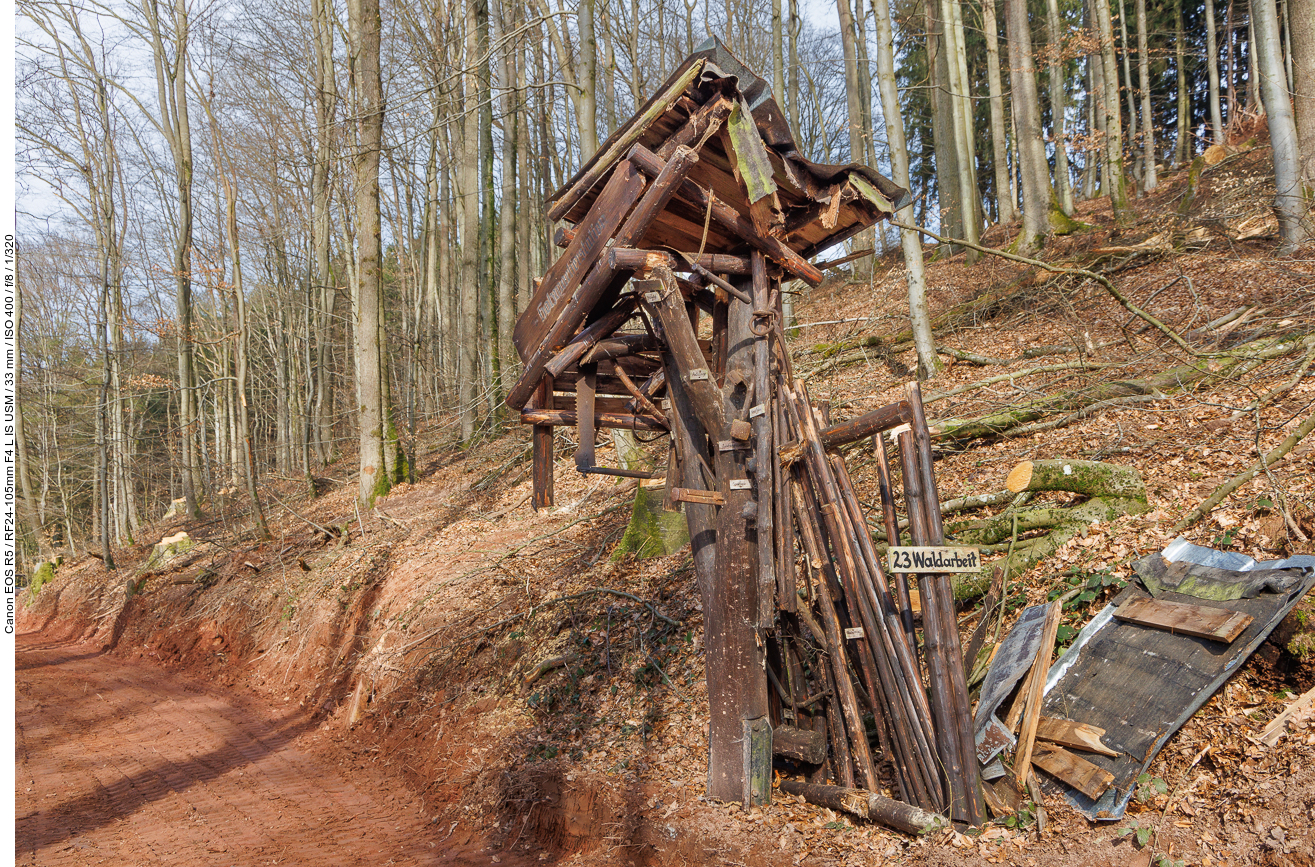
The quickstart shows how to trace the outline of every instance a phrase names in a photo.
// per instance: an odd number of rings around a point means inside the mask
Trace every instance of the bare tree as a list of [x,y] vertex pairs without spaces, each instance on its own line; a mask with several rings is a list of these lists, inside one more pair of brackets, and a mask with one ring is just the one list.
[[1274,160],[1276,189],[1275,206],[1278,216],[1282,243],[1281,252],[1289,252],[1312,237],[1311,203],[1302,181],[1302,155],[1287,86],[1281,48],[1279,24],[1275,0],[1252,0],[1251,7],[1256,39],[1256,62],[1262,96],[1267,115]]

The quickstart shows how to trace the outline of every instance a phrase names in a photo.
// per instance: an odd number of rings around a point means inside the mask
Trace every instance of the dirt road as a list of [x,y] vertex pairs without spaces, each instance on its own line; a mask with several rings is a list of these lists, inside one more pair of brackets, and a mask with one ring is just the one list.
[[298,746],[315,727],[302,713],[274,711],[251,697],[232,695],[149,665],[124,663],[92,646],[54,642],[32,633],[19,636],[17,651],[17,863],[24,865],[135,865],[164,863],[198,865],[319,864],[419,865],[472,862],[480,846],[454,846],[449,831],[427,822],[417,799],[367,770],[345,772]]

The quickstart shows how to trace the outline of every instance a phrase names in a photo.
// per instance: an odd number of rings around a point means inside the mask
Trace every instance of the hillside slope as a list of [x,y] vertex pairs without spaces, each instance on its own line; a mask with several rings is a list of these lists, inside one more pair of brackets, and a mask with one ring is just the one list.
[[[531,512],[528,435],[515,428],[466,452],[440,441],[418,460],[420,482],[397,487],[368,514],[353,508],[354,483],[339,477],[314,501],[271,479],[274,542],[253,545],[237,506],[213,505],[208,521],[155,526],[151,542],[184,528],[199,544],[169,563],[139,575],[151,546],[128,551],[114,576],[90,558],[65,565],[23,610],[22,629],[109,646],[117,657],[162,664],[232,688],[295,701],[337,746],[423,799],[436,838],[569,863],[747,863],[788,858],[795,863],[848,863],[885,857],[910,863],[1132,864],[1131,844],[1051,803],[1046,831],[993,828],[985,834],[912,841],[779,796],[770,808],[750,812],[702,801],[706,719],[699,607],[688,552],[640,563],[608,556],[626,524],[634,482],[557,471],[557,508]],[[1171,174],[1128,226],[1115,226],[1103,201],[1084,204],[1077,215],[1091,229],[1053,241],[1046,260],[1102,272],[1129,298],[1204,352],[1283,337],[1292,349],[1220,372],[1218,358],[1194,358],[1091,280],[986,256],[970,263],[965,253],[931,265],[927,279],[949,368],[924,390],[934,424],[997,416],[1043,396],[1138,380],[1195,365],[1200,375],[1043,415],[1008,434],[940,441],[936,469],[942,500],[1000,491],[1010,468],[1023,459],[1086,458],[1133,466],[1147,482],[1151,511],[1092,528],[1009,583],[1011,610],[1096,575],[1111,578],[1066,616],[1074,628],[1099,607],[1135,558],[1170,541],[1174,524],[1225,480],[1282,440],[1315,405],[1309,336],[1315,320],[1315,251],[1276,260],[1265,149],[1237,155],[1202,173],[1186,219],[1177,219],[1187,173]],[[1315,819],[1315,774],[1315,736],[1286,737],[1276,748],[1258,748],[1247,740],[1294,695],[1315,686],[1315,670],[1290,624],[1171,741],[1151,771],[1175,789],[1136,806],[1158,829],[1154,846],[1192,864],[1312,864],[1315,847],[1297,831]],[[890,401],[913,366],[899,262],[887,255],[867,283],[836,280],[800,299],[793,351],[796,370],[839,419]],[[1184,533],[1192,541],[1263,557],[1315,548],[1315,437]],[[861,497],[875,501],[874,460],[859,447],[848,458]],[[962,623],[970,627],[974,600],[966,591]],[[1003,246],[1007,234],[995,228],[986,243]]]

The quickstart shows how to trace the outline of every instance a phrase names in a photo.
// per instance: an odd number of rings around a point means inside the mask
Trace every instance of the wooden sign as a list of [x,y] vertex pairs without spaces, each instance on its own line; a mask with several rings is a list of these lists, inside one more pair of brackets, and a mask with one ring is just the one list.
[[670,499],[674,502],[681,502],[697,504],[721,506],[725,504],[725,498],[720,492],[674,487],[670,491]]
[[978,572],[982,568],[978,549],[972,548],[937,546],[899,546],[888,549],[889,571],[901,573],[923,573]]

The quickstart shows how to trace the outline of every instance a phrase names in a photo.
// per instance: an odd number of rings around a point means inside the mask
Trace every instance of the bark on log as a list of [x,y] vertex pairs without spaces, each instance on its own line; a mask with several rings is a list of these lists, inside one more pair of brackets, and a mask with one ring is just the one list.
[[824,448],[832,451],[850,443],[911,422],[913,417],[908,401],[902,400],[873,410],[858,417],[832,425],[819,432]]
[[1015,494],[1025,491],[1064,491],[1095,497],[1114,497],[1146,502],[1147,496],[1144,482],[1135,468],[1082,460],[1044,460],[1021,462],[1012,469],[1006,479],[1006,488]]
[[772,741],[774,754],[783,757],[811,764],[820,764],[825,761],[827,754],[826,736],[823,732],[811,731],[783,725],[774,728]]
[[784,779],[779,786],[782,792],[804,797],[809,803],[848,813],[864,819],[874,821],[901,832],[917,835],[924,835],[944,829],[949,824],[944,817],[866,790],[813,784]]

